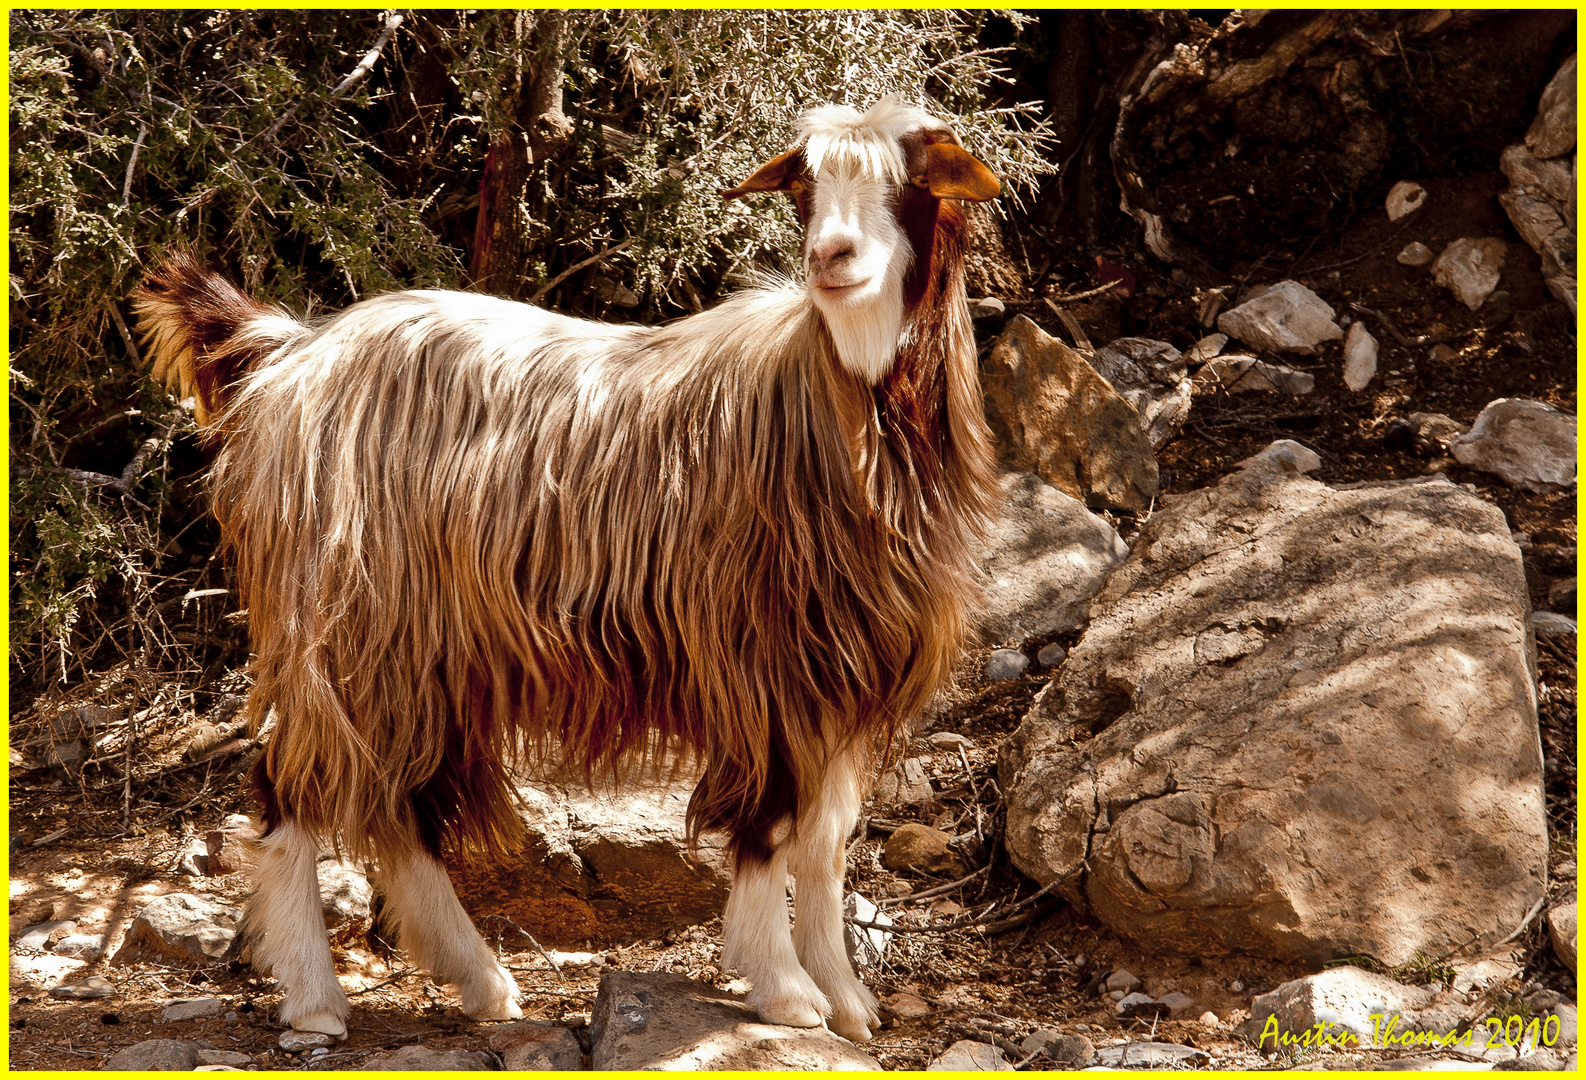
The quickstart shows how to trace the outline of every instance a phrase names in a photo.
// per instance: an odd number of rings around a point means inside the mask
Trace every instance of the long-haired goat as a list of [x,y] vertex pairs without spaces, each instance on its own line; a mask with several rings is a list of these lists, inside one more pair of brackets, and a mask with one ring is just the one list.
[[[525,752],[601,775],[678,746],[705,766],[687,811],[690,834],[724,829],[735,854],[722,960],[754,981],[749,1000],[764,1019],[867,1039],[877,1013],[845,954],[840,908],[845,844],[879,757],[951,672],[975,591],[971,541],[990,516],[996,491],[962,280],[966,221],[959,201],[994,198],[999,182],[936,118],[886,99],[865,113],[830,105],[804,115],[798,144],[722,195],[790,192],[804,226],[806,282],[740,293],[714,309],[660,328],[601,325],[478,294],[414,290],[375,297],[310,326],[254,301],[189,257],[175,256],[134,297],[158,377],[195,399],[219,441],[212,472],[213,506],[232,551],[256,649],[251,718],[274,708],[276,728],[254,776],[267,827],[246,922],[256,963],[283,984],[282,1020],[297,1028],[343,1035],[348,1009],[323,932],[315,871],[316,844],[327,839],[377,862],[402,948],[439,980],[457,983],[464,1011],[479,1019],[518,1017],[517,989],[464,914],[437,854],[447,845],[497,849],[520,835],[509,769]],[[789,865],[799,879],[792,933],[785,908]]]

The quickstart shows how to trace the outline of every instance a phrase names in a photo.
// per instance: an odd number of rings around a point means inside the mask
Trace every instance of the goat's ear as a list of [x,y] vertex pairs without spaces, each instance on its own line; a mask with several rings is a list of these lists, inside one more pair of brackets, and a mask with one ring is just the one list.
[[936,198],[951,198],[981,202],[997,197],[1000,193],[1000,182],[990,169],[954,142],[936,141],[925,146],[926,162],[922,185]]
[[759,167],[745,180],[735,187],[722,191],[720,196],[725,200],[731,200],[751,193],[785,191],[791,190],[794,182],[798,177],[802,165],[801,150],[795,149],[776,156]]

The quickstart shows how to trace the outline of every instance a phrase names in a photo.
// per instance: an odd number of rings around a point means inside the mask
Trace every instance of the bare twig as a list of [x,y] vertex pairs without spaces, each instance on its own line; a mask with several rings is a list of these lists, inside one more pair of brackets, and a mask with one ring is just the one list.
[[136,163],[148,132],[147,124],[140,124],[139,129],[129,159],[125,176],[122,194],[122,203],[125,208],[130,205],[130,192]]
[[[403,21],[404,15],[391,13],[386,16],[385,27],[370,50],[363,56],[350,74],[330,92],[330,100],[335,101],[349,93],[357,83],[369,74],[393,34]],[[283,126],[295,116],[303,104],[301,99],[282,113],[264,134],[265,140],[273,140]]]
[[546,961],[550,968],[556,975],[559,981],[565,981],[559,965],[537,940],[534,936],[511,919],[501,915],[492,915],[491,919],[507,925],[527,939]]
[[1538,899],[1525,916],[1519,925],[1510,934],[1500,941],[1495,943],[1495,947],[1506,944],[1516,939],[1539,913],[1546,902],[1546,895]]
[[1114,280],[1092,289],[1076,293],[1044,298],[1044,302],[1056,310],[1058,306],[1087,300],[1106,294],[1122,284],[1121,280]]
[[527,303],[536,304],[552,290],[575,273],[589,266],[600,262],[631,246],[634,239],[630,238],[612,247],[603,250],[573,265],[551,279],[527,299]]
[[[141,369],[142,361],[134,339],[122,315],[116,302],[112,301],[107,306],[111,316],[135,365]],[[119,419],[121,415],[136,415],[137,410],[129,410],[127,414],[119,414],[111,419]]]
[[347,996],[358,996],[387,986],[417,972],[418,968],[410,967],[397,972],[388,978],[359,990],[349,992]]
[[[995,906],[979,916],[962,919],[952,923],[931,925],[920,927],[907,927],[891,923],[883,924],[851,917],[845,918],[846,923],[868,929],[879,929],[887,932],[908,934],[921,933],[942,933],[979,926],[989,932],[996,932],[1022,924],[1039,913],[1028,911],[1016,918],[1006,919],[996,923],[984,922],[993,910],[997,910]],[[1002,915],[1028,908],[1065,880],[1059,877],[1030,896],[1000,910]]]
[[947,884],[924,890],[901,897],[883,899],[878,902],[878,906],[901,904],[946,894],[962,887],[979,877],[987,873],[990,869],[989,864],[962,878]]

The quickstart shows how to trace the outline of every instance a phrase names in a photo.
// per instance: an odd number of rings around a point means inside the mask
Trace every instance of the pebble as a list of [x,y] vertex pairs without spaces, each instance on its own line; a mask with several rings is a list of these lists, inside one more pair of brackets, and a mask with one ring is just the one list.
[[884,1010],[897,1019],[914,1019],[930,1014],[933,1010],[930,1004],[916,995],[901,991],[881,999],[880,1004]]
[[63,938],[52,947],[51,952],[59,956],[73,957],[89,961],[97,959],[102,955],[106,946],[106,937],[102,934],[72,934]]
[[1386,209],[1390,222],[1397,222],[1417,210],[1423,205],[1427,196],[1426,190],[1420,185],[1411,181],[1400,181],[1393,186],[1386,199]]
[[1378,342],[1366,329],[1363,322],[1356,322],[1350,326],[1344,346],[1344,357],[1343,380],[1349,389],[1357,392],[1365,388],[1376,374],[1378,353]]
[[1110,991],[1123,991],[1127,993],[1139,989],[1143,984],[1139,978],[1125,969],[1116,969],[1108,977],[1104,986]]
[[981,319],[994,318],[1006,314],[1006,307],[999,298],[987,296],[976,301],[971,306],[971,315],[973,319]]
[[1417,241],[1408,244],[1397,256],[1397,261],[1403,265],[1419,267],[1428,265],[1435,257],[1431,249],[1424,244]]
[[200,1048],[197,1053],[197,1059],[201,1065],[224,1066],[244,1066],[253,1063],[253,1059],[249,1054],[233,1051],[206,1049]]
[[1055,642],[1042,647],[1037,654],[1037,660],[1040,665],[1045,668],[1053,667],[1061,663],[1067,656],[1066,648]]
[[1458,300],[1472,310],[1477,310],[1497,286],[1506,258],[1508,245],[1502,238],[1461,238],[1448,245],[1432,266],[1434,280],[1454,293]]
[[1229,338],[1227,334],[1219,333],[1214,333],[1205,336],[1198,340],[1184,355],[1184,359],[1191,364],[1205,363],[1218,355],[1228,342]]
[[113,984],[107,979],[101,976],[93,976],[75,983],[65,984],[49,989],[50,996],[58,998],[82,1000],[111,998],[117,993]]
[[973,748],[975,744],[971,739],[958,733],[948,732],[937,732],[928,736],[928,740],[933,746],[950,749],[962,746],[967,749]]
[[1029,658],[1019,651],[1008,649],[998,649],[993,651],[986,664],[984,673],[986,678],[992,680],[1003,680],[1016,678],[1024,674],[1030,665]]
[[985,1043],[969,1040],[961,1040],[954,1043],[937,1059],[927,1067],[927,1071],[1011,1071],[1014,1067],[1005,1060],[997,1048]]
[[220,1015],[223,1010],[221,1002],[215,997],[204,997],[195,999],[174,1002],[162,1010],[162,1019],[166,1022],[178,1022]]

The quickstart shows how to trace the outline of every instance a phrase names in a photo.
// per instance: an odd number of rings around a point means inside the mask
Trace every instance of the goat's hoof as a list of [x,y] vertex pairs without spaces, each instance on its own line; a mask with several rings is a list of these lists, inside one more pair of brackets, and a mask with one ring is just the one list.
[[864,1017],[854,1017],[840,1018],[834,1015],[829,1025],[831,1030],[836,1034],[855,1043],[868,1042],[872,1038],[871,1025],[879,1026],[876,1019],[868,1019]]
[[515,1020],[523,1017],[523,1011],[516,1001],[509,998],[503,1002],[482,1006],[476,1009],[465,1009],[465,1013],[472,1021],[483,1021]]
[[515,980],[502,968],[496,966],[494,971],[485,970],[459,988],[463,1011],[471,1020],[482,1021],[516,1020],[523,1016],[518,1000],[520,993]]
[[347,1037],[347,1028],[343,1019],[331,1013],[318,1013],[294,1019],[290,1022],[290,1026],[296,1031],[320,1033],[332,1036],[343,1042]]
[[813,993],[801,993],[797,988],[790,988],[780,993],[772,992],[761,995],[752,992],[746,1001],[766,1023],[795,1027],[811,1028],[821,1026],[830,1010],[824,996],[817,991]]

